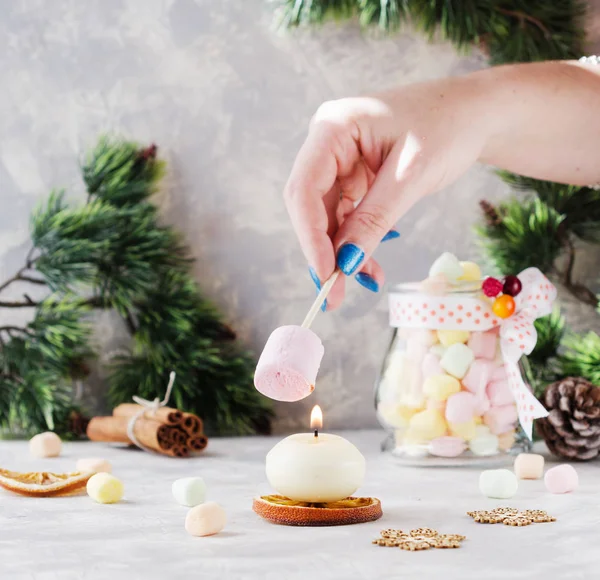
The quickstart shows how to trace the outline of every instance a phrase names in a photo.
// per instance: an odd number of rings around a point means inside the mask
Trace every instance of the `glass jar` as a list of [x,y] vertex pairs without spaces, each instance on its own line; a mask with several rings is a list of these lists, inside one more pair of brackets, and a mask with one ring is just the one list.
[[505,462],[507,454],[525,451],[531,448],[529,440],[519,428],[516,402],[508,381],[507,371],[500,346],[499,331],[502,321],[492,312],[491,301],[481,293],[481,282],[464,282],[438,293],[425,293],[421,284],[404,284],[393,287],[390,292],[390,323],[394,328],[376,388],[376,408],[379,421],[388,432],[385,448],[392,448],[393,454],[408,464],[452,465],[477,463],[488,464]]

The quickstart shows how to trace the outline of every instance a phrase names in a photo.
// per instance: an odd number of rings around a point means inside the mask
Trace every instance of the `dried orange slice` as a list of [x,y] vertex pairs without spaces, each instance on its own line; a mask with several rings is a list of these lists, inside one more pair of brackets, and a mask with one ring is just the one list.
[[33,497],[48,497],[70,495],[78,493],[84,489],[93,472],[77,472],[62,474],[58,474],[46,472],[37,472],[21,473],[0,469],[0,486],[8,490],[21,495]]
[[253,511],[263,518],[278,524],[296,526],[329,526],[355,524],[379,519],[382,515],[381,502],[376,498],[366,498],[350,497],[340,501],[328,503],[310,503],[294,501],[279,495],[272,495],[253,498]]

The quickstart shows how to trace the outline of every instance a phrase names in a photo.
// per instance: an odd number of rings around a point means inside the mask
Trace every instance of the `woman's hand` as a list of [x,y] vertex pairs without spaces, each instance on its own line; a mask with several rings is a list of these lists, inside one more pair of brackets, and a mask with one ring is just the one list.
[[[370,256],[384,237],[398,237],[393,224],[423,196],[439,190],[459,177],[478,159],[486,136],[485,116],[480,84],[475,78],[445,80],[410,86],[377,96],[345,99],[324,103],[313,117],[307,138],[298,154],[285,190],[285,200],[295,229],[317,285],[331,275],[337,264],[346,276],[355,275],[357,280],[368,289],[378,291],[384,281],[383,269]],[[340,277],[329,295],[328,308],[335,308],[343,301],[345,277]]]
[[[404,87],[377,96],[345,99],[324,103],[313,117],[307,138],[296,159],[284,193],[288,211],[317,286],[333,273],[336,263],[346,276],[355,275],[360,284],[376,292],[384,282],[383,270],[370,256],[395,224],[419,199],[448,185],[461,175],[477,160],[530,177],[580,185],[600,182],[600,166],[597,153],[600,131],[600,66],[563,61],[498,67],[459,77]],[[329,296],[329,308],[336,308],[343,300],[345,277],[340,276]]]

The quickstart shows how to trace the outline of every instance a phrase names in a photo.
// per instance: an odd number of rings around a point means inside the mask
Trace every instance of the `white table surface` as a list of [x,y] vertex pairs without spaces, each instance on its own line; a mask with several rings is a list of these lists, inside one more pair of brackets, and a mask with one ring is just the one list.
[[[325,528],[302,528],[273,525],[259,518],[251,510],[253,496],[271,493],[264,474],[264,456],[279,438],[212,439],[204,456],[192,459],[171,459],[94,443],[66,443],[61,458],[41,460],[30,459],[26,442],[0,442],[0,466],[14,470],[69,471],[80,457],[101,456],[113,462],[113,473],[125,482],[126,500],[116,505],[97,505],[86,495],[67,498],[25,498],[0,490],[0,576],[2,580],[156,579],[282,580],[441,579],[446,580],[545,579],[594,579],[600,577],[600,462],[577,465],[581,486],[574,494],[548,495],[542,481],[522,481],[515,499],[504,501],[488,500],[478,493],[479,468],[410,468],[397,465],[390,455],[379,452],[382,432],[356,432],[344,433],[367,457],[367,482],[357,495],[376,496],[382,500],[384,515],[380,521],[357,525]],[[222,503],[230,518],[224,532],[209,538],[188,537],[183,526],[187,509],[174,504],[169,487],[175,478],[201,474],[209,485],[208,499]],[[371,545],[371,541],[386,527],[409,529],[428,526],[445,533],[462,533],[468,538],[459,550],[432,550],[414,553]],[[506,505],[524,509],[546,509],[559,521],[521,528],[475,524],[464,512]]]

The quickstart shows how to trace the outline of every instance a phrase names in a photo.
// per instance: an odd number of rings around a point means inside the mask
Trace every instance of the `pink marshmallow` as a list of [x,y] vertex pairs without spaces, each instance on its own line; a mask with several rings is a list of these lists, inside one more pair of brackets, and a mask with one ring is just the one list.
[[489,383],[486,390],[487,391],[487,395],[492,406],[499,406],[508,405],[514,402],[514,397],[510,388],[509,383],[505,380],[497,380]]
[[492,407],[488,412],[484,414],[484,422],[490,429],[491,433],[498,435],[505,433],[513,429],[518,417],[516,406],[513,404],[496,407]]
[[508,379],[508,375],[506,371],[505,365],[499,365],[501,366],[497,366],[493,372],[491,377],[491,381],[499,381],[506,380]]
[[545,475],[544,480],[547,489],[552,493],[558,494],[567,493],[575,490],[578,486],[578,475],[575,469],[570,464],[562,464],[548,470]]
[[462,383],[465,388],[475,394],[485,393],[485,390],[495,367],[489,360],[476,359],[471,365],[466,375],[462,380]]
[[421,368],[422,370],[423,377],[427,378],[434,375],[444,374],[444,370],[442,368],[440,364],[440,358],[434,354],[430,352],[428,352],[423,359]]
[[446,419],[449,423],[465,423],[471,420],[475,413],[476,397],[472,393],[464,391],[451,395],[447,400],[446,409],[445,413]]
[[497,336],[495,332],[491,332],[473,332],[470,337],[468,343],[469,348],[474,352],[476,358],[481,358],[491,360],[495,359],[496,351]]
[[474,414],[477,416],[481,416],[485,414],[490,408],[490,402],[485,392],[475,395],[475,403]]
[[443,436],[432,440],[429,446],[429,453],[436,456],[443,457],[455,457],[463,453],[467,448],[465,441],[459,437]]
[[257,390],[266,396],[279,401],[291,402],[300,400],[311,394],[314,389],[316,378],[324,352],[324,348],[318,336],[310,330],[298,326],[290,325],[277,328],[270,336],[259,359],[254,376],[254,383]]

